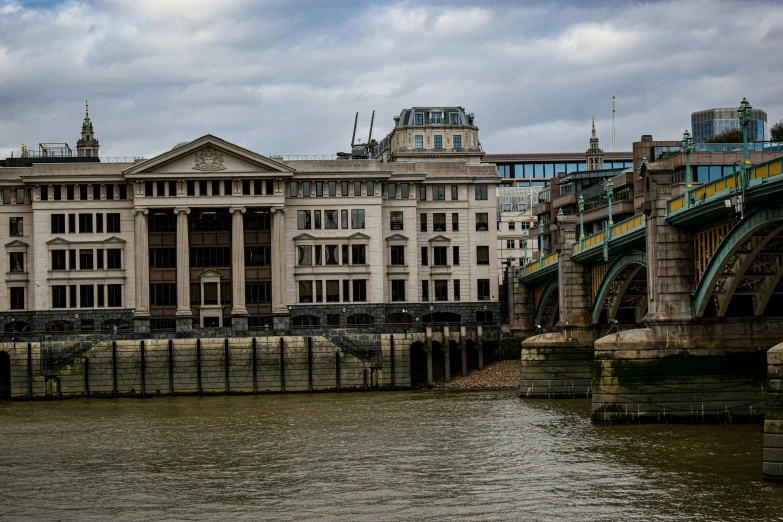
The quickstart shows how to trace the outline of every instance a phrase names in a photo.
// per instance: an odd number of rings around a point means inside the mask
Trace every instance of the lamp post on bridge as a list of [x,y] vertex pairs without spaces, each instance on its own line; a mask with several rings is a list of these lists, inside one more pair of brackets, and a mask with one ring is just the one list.
[[522,234],[523,250],[523,261],[522,266],[524,267],[527,262],[527,244],[529,236],[528,230],[524,230]]
[[580,195],[578,201],[578,207],[580,218],[580,249],[583,245],[582,244],[585,237],[584,230],[584,225],[583,216],[585,205],[583,195]]
[[744,96],[737,111],[739,113],[739,117],[743,132],[743,160],[742,173],[743,187],[747,182],[747,169],[750,163],[749,156],[748,131],[748,125],[750,121],[751,106]]
[[543,244],[543,230],[544,226],[543,221],[543,217],[539,222],[538,226],[539,230],[539,259],[541,259],[542,258],[544,254],[543,249],[544,251]]
[[613,209],[612,205],[613,197],[613,191],[614,185],[611,177],[608,182],[606,191],[608,202],[608,222],[609,226],[613,226]]
[[690,155],[693,149],[693,139],[688,130],[685,130],[683,135],[682,144],[682,150],[685,154],[686,158],[686,164],[685,168],[686,174],[686,197],[687,205],[690,206],[690,192],[692,188],[692,175],[690,163]]

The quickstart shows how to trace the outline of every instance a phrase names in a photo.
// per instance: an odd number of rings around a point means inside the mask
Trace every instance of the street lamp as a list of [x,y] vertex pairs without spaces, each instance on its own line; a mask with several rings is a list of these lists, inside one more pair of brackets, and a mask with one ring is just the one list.
[[529,232],[525,229],[522,234],[523,242],[523,264],[522,262],[523,268],[527,261],[527,244],[529,236]]
[[[584,227],[583,216],[585,204],[584,200],[583,195],[580,195],[578,201],[578,208],[580,216],[580,243],[584,238],[585,236],[584,231]],[[580,248],[582,245],[580,244]]]
[[748,125],[750,121],[751,106],[747,100],[744,97],[737,111],[739,114],[740,123],[743,130],[743,141],[744,161],[745,165],[749,163],[748,134]]
[[613,192],[614,185],[612,179],[610,178],[607,185],[607,190],[606,190],[608,202],[608,208],[609,226],[613,225],[613,212],[612,208]]
[[685,130],[683,135],[682,144],[682,150],[686,156],[686,177],[687,189],[692,189],[692,175],[690,165],[690,155],[693,149],[693,139],[688,130]]

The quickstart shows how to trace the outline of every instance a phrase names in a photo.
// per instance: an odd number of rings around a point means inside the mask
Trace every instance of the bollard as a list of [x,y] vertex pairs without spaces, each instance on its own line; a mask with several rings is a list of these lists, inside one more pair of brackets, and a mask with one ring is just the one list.
[[146,387],[146,379],[145,348],[145,344],[144,340],[140,340],[140,378],[141,383],[140,385],[141,389],[141,393],[142,399],[146,397],[145,391]]
[[196,354],[197,376],[197,390],[198,396],[202,396],[202,385],[201,362],[201,340],[197,338],[196,349]]
[[174,395],[174,376],[173,374],[174,370],[173,347],[173,340],[169,339],[168,344],[168,355],[169,377],[169,395],[172,396]]
[[252,342],[252,373],[253,391],[254,395],[258,393],[257,378],[257,339],[253,337]]
[[308,391],[313,393],[313,358],[312,341],[312,337],[307,337],[308,359]]
[[84,376],[84,393],[85,397],[90,398],[89,377],[89,358],[85,357],[83,358]]
[[32,348],[31,343],[27,343],[27,375],[28,399],[31,400],[33,399],[33,388],[32,365]]
[[62,399],[61,382],[61,380],[59,374],[56,378],[57,390],[57,399],[60,400]]
[[280,379],[281,393],[285,393],[285,363],[284,344],[284,340],[281,336],[280,341]]
[[364,368],[363,373],[363,387],[364,391],[367,391],[368,387],[367,378],[367,368]]
[[225,393],[228,394],[230,393],[230,378],[229,371],[230,367],[229,348],[229,342],[228,338],[225,338],[224,343],[224,352],[225,374]]
[[117,345],[116,341],[112,341],[112,375],[113,395],[114,399],[118,397],[118,392],[117,379],[118,381],[117,372]]
[[391,390],[395,390],[396,386],[395,365],[395,352],[394,337],[392,334],[390,337],[390,356],[391,366],[390,364],[391,370]]
[[338,392],[341,391],[341,381],[340,376],[341,378],[340,361],[340,352],[336,350],[335,354],[336,360],[336,389]]

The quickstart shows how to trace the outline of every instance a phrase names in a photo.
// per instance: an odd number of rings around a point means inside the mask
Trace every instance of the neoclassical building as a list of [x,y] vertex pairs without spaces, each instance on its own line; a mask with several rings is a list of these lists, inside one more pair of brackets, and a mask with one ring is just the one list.
[[143,334],[159,332],[189,335],[200,329],[240,334],[256,329],[284,331],[308,326],[353,327],[403,327],[418,322],[497,322],[499,313],[497,272],[496,187],[500,180],[494,165],[483,163],[477,127],[461,107],[405,109],[396,119],[393,131],[362,158],[291,162],[263,156],[208,134],[147,160],[109,161],[103,158],[88,114],[76,150],[40,144],[38,152],[23,149],[22,156],[0,161],[0,240],[7,251],[0,259],[7,276],[0,287],[0,318],[7,331],[99,331],[117,326]]

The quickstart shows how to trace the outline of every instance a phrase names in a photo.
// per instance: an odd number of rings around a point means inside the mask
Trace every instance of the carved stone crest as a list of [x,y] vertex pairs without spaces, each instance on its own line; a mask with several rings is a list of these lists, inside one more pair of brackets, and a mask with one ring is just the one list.
[[192,168],[195,170],[204,171],[215,171],[226,170],[226,168],[223,164],[223,155],[209,145],[203,149],[199,150],[195,155],[195,164]]

